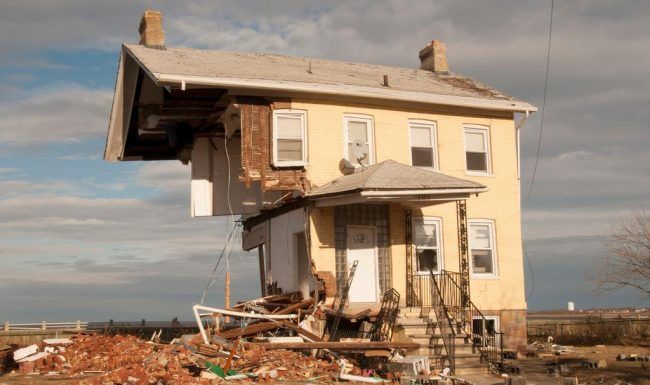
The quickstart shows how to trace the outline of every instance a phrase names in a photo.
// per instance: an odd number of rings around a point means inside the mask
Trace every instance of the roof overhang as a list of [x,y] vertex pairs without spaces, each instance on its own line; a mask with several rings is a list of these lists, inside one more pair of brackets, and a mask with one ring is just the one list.
[[486,99],[396,90],[388,88],[381,88],[336,84],[330,84],[253,79],[226,77],[211,77],[175,74],[151,73],[154,79],[161,85],[174,85],[184,88],[192,86],[262,90],[327,95],[332,95],[373,99],[401,101],[458,107],[498,111],[521,112],[535,112],[537,108],[527,103],[504,100]]
[[533,105],[520,101],[478,98],[398,90],[387,87],[382,88],[341,84],[328,84],[228,77],[218,77],[152,72],[127,46],[122,46],[108,131],[104,159],[110,161],[124,160],[124,152],[128,127],[138,76],[140,70],[159,86],[171,86],[184,90],[188,88],[219,88],[244,92],[260,92],[325,96],[341,98],[355,98],[369,100],[416,103],[418,104],[457,107],[479,110],[529,113],[538,110]]
[[450,189],[402,190],[365,190],[325,196],[307,196],[308,200],[314,202],[316,207],[327,207],[358,203],[378,203],[395,202],[412,203],[435,202],[460,200],[469,198],[473,194],[487,192],[489,188]]

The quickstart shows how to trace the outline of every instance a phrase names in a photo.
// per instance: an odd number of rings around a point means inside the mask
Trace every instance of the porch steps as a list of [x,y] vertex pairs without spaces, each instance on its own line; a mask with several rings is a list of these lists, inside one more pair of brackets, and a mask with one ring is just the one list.
[[[408,352],[412,354],[430,356],[433,370],[438,371],[442,369],[437,363],[443,362],[446,357],[443,340],[437,325],[435,313],[431,308],[408,307],[400,309],[393,338],[397,341],[409,341],[418,343],[420,347]],[[460,376],[470,374],[487,373],[486,364],[481,362],[480,355],[473,347],[467,336],[458,334],[455,338],[455,355],[456,375]]]

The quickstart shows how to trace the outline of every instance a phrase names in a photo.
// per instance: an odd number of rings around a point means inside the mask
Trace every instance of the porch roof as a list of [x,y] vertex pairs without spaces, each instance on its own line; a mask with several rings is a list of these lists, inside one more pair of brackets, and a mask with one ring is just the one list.
[[463,194],[477,193],[487,191],[487,187],[479,183],[447,175],[439,172],[402,164],[393,160],[386,161],[367,167],[352,174],[345,175],[311,191],[306,195],[310,198],[318,199],[357,193],[365,197],[380,197],[413,196]]

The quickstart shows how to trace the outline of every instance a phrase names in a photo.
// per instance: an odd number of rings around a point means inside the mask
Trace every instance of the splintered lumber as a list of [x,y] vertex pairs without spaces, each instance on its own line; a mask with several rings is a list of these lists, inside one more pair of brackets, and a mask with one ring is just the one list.
[[412,349],[418,348],[420,344],[408,342],[338,342],[324,341],[322,342],[298,342],[276,343],[246,343],[246,345],[252,345],[269,349],[318,349],[341,350],[356,350],[360,351],[371,350],[381,350],[397,348]]
[[279,315],[290,314],[298,310],[300,310],[308,307],[314,304],[314,300],[315,299],[312,298],[305,300],[288,306],[284,308],[273,313],[274,314]]
[[263,321],[243,328],[240,327],[232,329],[219,333],[218,336],[225,339],[230,339],[238,337],[243,337],[257,334],[258,333],[275,329],[279,328],[278,322]]

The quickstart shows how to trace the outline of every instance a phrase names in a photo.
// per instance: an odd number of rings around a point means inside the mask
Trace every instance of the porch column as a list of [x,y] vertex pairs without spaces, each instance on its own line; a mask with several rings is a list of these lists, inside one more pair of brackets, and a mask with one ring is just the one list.
[[[466,207],[466,200],[456,200],[458,223],[458,237],[459,257],[460,277],[461,299],[463,307],[467,310],[469,309],[470,297],[470,278],[469,259],[468,236],[468,231]],[[466,318],[470,317],[466,310]],[[468,318],[465,322],[472,322]]]
[[412,265],[413,261],[412,222],[412,214],[411,210],[404,210],[405,218],[405,236],[406,258],[406,302],[407,306],[414,306],[415,302],[413,286],[413,269]]

